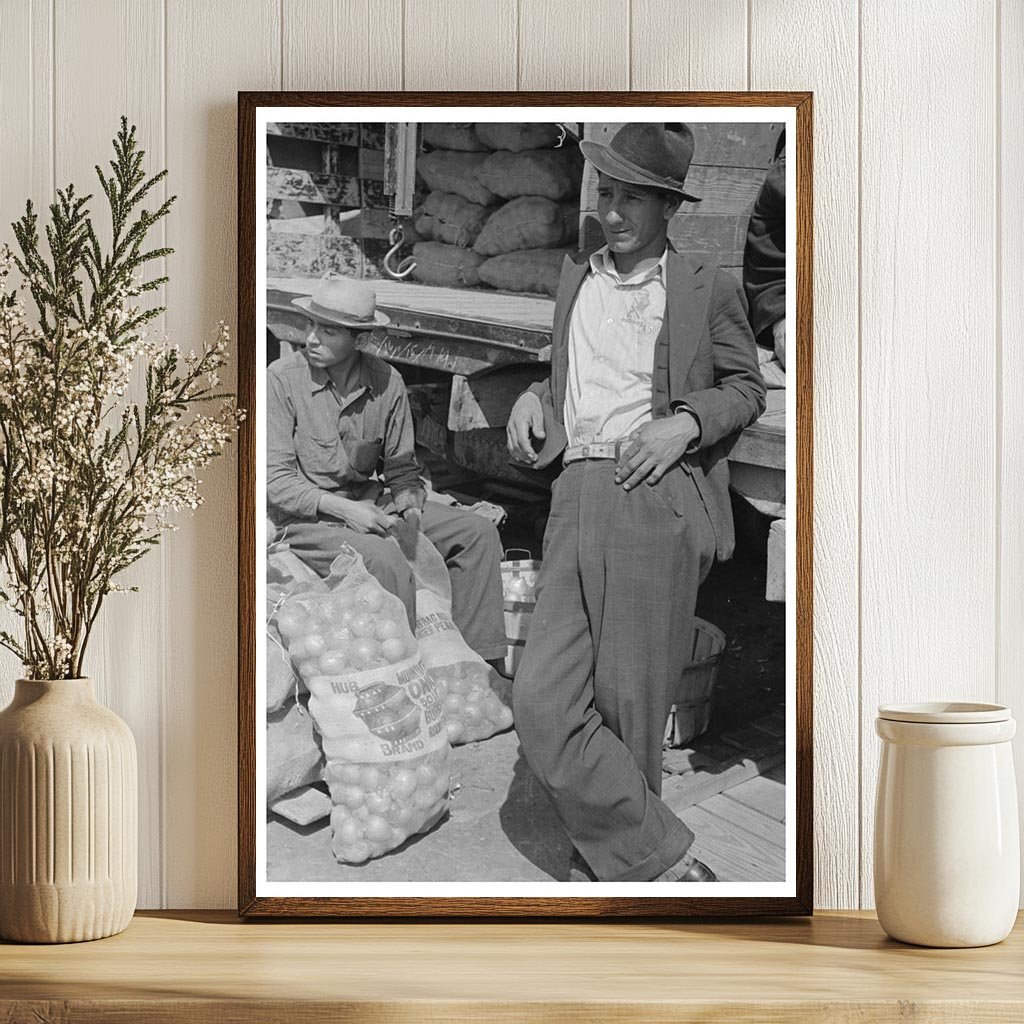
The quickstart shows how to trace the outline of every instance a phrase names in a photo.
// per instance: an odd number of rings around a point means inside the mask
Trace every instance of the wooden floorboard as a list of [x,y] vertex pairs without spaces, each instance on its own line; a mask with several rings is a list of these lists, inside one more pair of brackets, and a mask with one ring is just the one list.
[[757,840],[775,846],[781,854],[785,848],[786,834],[785,824],[757,809],[753,808],[731,798],[731,794],[727,792],[713,797],[699,806],[731,824],[748,832]]
[[693,806],[678,814],[697,836],[691,849],[696,857],[708,865],[722,882],[773,882],[785,880],[785,855],[774,845],[760,841],[744,829],[718,816],[702,806]]
[[784,782],[769,777],[769,772],[764,775],[752,778],[729,790],[728,795],[730,799],[771,817],[778,822],[784,822],[786,809],[786,791]]

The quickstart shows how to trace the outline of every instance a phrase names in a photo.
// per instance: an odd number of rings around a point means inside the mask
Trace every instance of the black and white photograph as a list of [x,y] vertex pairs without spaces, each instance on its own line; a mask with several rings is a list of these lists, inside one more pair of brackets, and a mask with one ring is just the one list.
[[700,899],[788,898],[796,895],[796,376],[794,162],[795,115],[792,107],[446,107],[439,106],[255,108],[255,467],[254,896],[339,899],[425,897]]

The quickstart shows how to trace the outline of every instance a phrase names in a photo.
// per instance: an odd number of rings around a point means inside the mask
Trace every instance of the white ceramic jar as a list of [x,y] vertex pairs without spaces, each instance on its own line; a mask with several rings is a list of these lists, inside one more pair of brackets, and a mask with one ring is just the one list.
[[883,742],[876,806],[874,876],[876,909],[881,926],[891,937],[908,943],[937,947],[972,947],[1003,941],[1013,927],[1019,902],[1019,845],[1018,812],[1011,744],[1017,726],[1008,709],[1002,705],[965,703],[927,703],[880,706],[875,728]]

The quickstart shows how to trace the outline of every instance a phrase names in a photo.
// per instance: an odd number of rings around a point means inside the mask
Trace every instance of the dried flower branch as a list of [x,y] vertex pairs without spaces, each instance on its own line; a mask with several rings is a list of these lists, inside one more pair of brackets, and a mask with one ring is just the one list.
[[[0,247],[0,566],[0,596],[22,619],[21,637],[0,630],[0,644],[18,655],[31,679],[80,677],[87,645],[105,595],[122,590],[115,578],[157,543],[162,531],[176,528],[172,515],[199,507],[198,472],[225,449],[243,416],[231,394],[219,391],[218,371],[227,363],[228,329],[223,322],[214,341],[185,356],[164,341],[149,340],[145,327],[164,307],[140,308],[138,297],[159,287],[167,278],[143,279],[146,264],[173,252],[169,248],[144,249],[147,232],[169,212],[174,196],[151,211],[139,206],[167,171],[147,178],[134,129],[122,117],[109,176],[95,168],[109,207],[113,231],[109,247],[100,244],[87,206],[92,196],[77,197],[72,186],[58,192],[45,229],[45,253],[32,203],[13,227],[21,256]],[[145,401],[137,403],[126,398],[136,367],[145,368]],[[24,296],[26,289],[35,304],[35,323],[30,323]],[[16,288],[10,277],[16,268],[24,280]]]

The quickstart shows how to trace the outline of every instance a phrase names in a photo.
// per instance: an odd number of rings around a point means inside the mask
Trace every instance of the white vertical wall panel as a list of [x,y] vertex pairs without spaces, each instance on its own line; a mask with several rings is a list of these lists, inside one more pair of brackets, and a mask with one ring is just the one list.
[[[1024,394],[1020,385],[1024,378],[1024,247],[1024,77],[1024,4],[1015,1],[1001,3],[1000,49],[1001,85],[999,127],[1000,163],[997,184],[997,265],[1001,304],[997,312],[1001,328],[1001,363],[998,385],[1002,400],[1001,445],[1001,524],[999,655],[996,699],[1014,709],[1024,730]],[[1015,744],[1018,785],[1024,822],[1024,739],[1018,738]]]
[[462,0],[458,5],[442,0],[406,0],[404,34],[404,87],[410,90],[514,90],[516,81],[517,25],[515,0]]
[[[991,2],[948,2],[925,6],[890,0],[863,0],[861,47],[863,82],[861,177],[861,457],[862,463],[861,564],[862,903],[872,906],[871,850],[878,747],[873,728],[876,705],[893,701],[954,698],[990,700],[995,692],[996,501],[996,357],[994,273],[994,9]],[[819,345],[838,343],[818,332]]]
[[[0,243],[17,249],[10,223],[22,215],[26,200],[31,199],[38,210],[45,211],[51,195],[53,168],[52,135],[52,0],[17,0],[6,5],[3,11],[3,30],[0,34],[0,136],[3,140],[5,158],[0,160]],[[0,647],[0,707],[6,706],[13,695],[14,681],[23,674],[20,660],[12,653]],[[0,627],[15,636],[20,634],[20,619],[7,607],[0,607]]]
[[747,87],[748,49],[746,36],[748,0],[689,0],[685,4],[674,0],[632,0],[631,17],[631,73],[630,88],[638,90],[739,90]]
[[[96,163],[108,171],[121,114],[138,127],[139,145],[147,152],[147,167],[152,173],[163,167],[163,14],[160,0],[59,0],[54,7],[54,157],[57,188],[74,182],[78,194],[92,193],[91,211],[103,240],[110,241],[109,210],[94,171]],[[140,849],[139,904],[145,908],[162,905],[163,840],[162,819],[164,658],[162,649],[164,602],[161,552],[151,552],[117,580],[124,587],[138,586],[139,593],[108,595],[90,641],[83,671],[95,679],[97,696],[125,719],[134,732],[139,755],[139,843]],[[126,398],[144,401],[144,386],[137,381]],[[153,245],[162,244],[162,230],[154,231]],[[156,304],[164,299],[161,292],[154,293]]]
[[402,86],[402,59],[400,46],[395,46],[402,33],[402,0],[282,0],[283,61],[281,86],[287,90],[399,90]]
[[[751,89],[809,89],[815,93],[814,229],[815,233],[814,390],[817,413],[814,426],[815,474],[814,515],[815,588],[814,602],[815,770],[815,866],[817,901],[820,907],[857,907],[860,852],[858,792],[860,756],[856,724],[859,716],[857,499],[858,495],[858,388],[857,254],[858,136],[857,9],[853,3],[836,4],[830,0],[754,0],[751,21]],[[835,41],[833,46],[791,46],[792,40],[800,37]]]
[[[169,333],[187,349],[235,314],[235,99],[237,89],[336,88],[688,89],[744,87],[816,90],[816,849],[818,906],[870,905],[876,703],[944,695],[1021,702],[1024,697],[1024,401],[1016,384],[1024,375],[1024,266],[1019,241],[1024,233],[1024,7],[1008,0],[938,0],[926,7],[889,0],[722,0],[223,0],[4,0],[0,52],[0,239],[29,195],[48,202],[54,181],[93,187],[92,164],[104,160],[122,110],[137,124],[152,167],[169,165],[169,189],[181,197],[167,225]],[[142,763],[142,906],[229,907],[235,899],[236,530],[234,449],[205,475],[203,508],[132,574],[140,594],[112,599],[89,666],[107,700],[133,724]],[[0,698],[19,669],[0,660]],[[855,70],[859,68],[862,100],[858,117]]]
[[[203,474],[205,503],[167,544],[168,610],[164,633],[167,680],[166,824],[168,836],[165,897],[167,906],[219,907],[235,905],[236,853],[236,803],[237,615],[236,446]],[[280,7],[277,0],[226,0],[213,4],[197,0],[167,0],[167,141],[172,190],[180,196],[168,225],[168,240],[177,250],[170,260],[169,331],[185,349],[213,336],[219,320],[236,321],[236,91],[278,89],[281,81]],[[221,375],[226,382],[236,379],[234,363]]]
[[616,0],[520,0],[519,87],[525,90],[623,90],[629,88],[630,60],[630,27],[629,4]]

